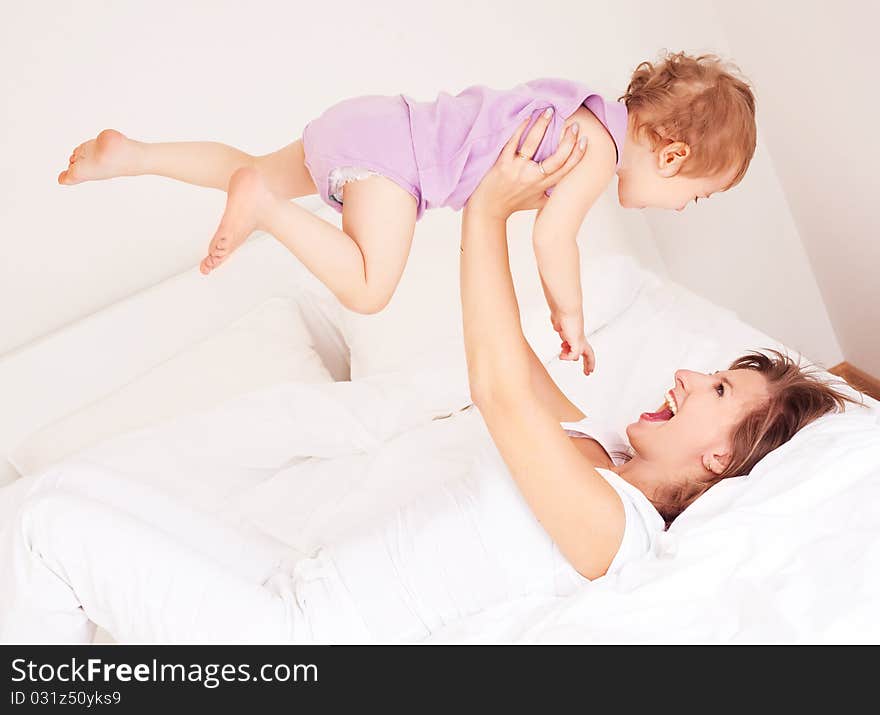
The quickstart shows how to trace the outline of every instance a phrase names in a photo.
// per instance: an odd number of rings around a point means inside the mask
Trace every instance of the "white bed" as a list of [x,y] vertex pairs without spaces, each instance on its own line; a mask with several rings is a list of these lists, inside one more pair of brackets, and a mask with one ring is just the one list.
[[[122,479],[145,480],[244,529],[260,532],[303,555],[366,518],[393,507],[466,469],[478,439],[468,396],[460,334],[454,249],[441,265],[414,256],[398,295],[385,313],[368,318],[345,313],[301,266],[269,237],[255,237],[207,282],[195,268],[0,360],[0,387],[6,407],[0,425],[5,487],[0,488],[0,520],[8,519],[41,471],[66,459],[113,468]],[[750,477],[727,480],[699,499],[665,534],[657,551],[615,576],[593,582],[570,600],[537,599],[507,603],[436,631],[428,642],[876,642],[880,637],[875,615],[880,599],[880,405],[866,397],[866,407],[822,419],[761,462]],[[747,349],[780,345],[720,308],[644,270],[630,258],[585,251],[583,271],[589,328],[599,364],[594,376],[585,379],[574,365],[550,359],[556,347],[525,243],[513,252],[526,334],[565,392],[588,413],[602,414],[621,427],[659,400],[677,367],[714,371]],[[204,443],[189,416],[207,408],[225,416],[227,431]],[[296,435],[281,451],[262,449],[268,432]],[[436,224],[449,232],[452,218]]]

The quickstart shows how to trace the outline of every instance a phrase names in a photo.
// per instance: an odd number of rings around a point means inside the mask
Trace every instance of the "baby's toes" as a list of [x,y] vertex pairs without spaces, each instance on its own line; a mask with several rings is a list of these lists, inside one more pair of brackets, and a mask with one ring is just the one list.
[[229,242],[225,236],[217,240],[213,247],[211,251],[211,255],[218,257],[224,256],[228,253],[229,249]]
[[71,185],[79,182],[79,178],[76,173],[76,163],[71,163],[67,170],[62,171],[58,177],[58,183],[66,185]]

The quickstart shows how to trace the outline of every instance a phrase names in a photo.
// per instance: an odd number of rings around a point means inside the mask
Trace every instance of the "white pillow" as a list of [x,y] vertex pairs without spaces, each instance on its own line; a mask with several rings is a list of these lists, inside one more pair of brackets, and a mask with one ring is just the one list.
[[127,384],[92,403],[43,427],[20,443],[9,455],[9,460],[22,476],[39,472],[61,459],[113,436],[150,425],[174,416],[210,408],[241,394],[286,381],[332,382],[332,377],[313,348],[296,301],[290,298],[271,298],[223,329],[137,377]]
[[0,458],[0,487],[2,487],[13,482],[19,478],[20,476],[17,470],[4,458]]
[[[702,528],[712,521],[732,512],[737,507],[746,510],[763,506],[767,513],[778,507],[783,514],[808,505],[816,508],[816,514],[821,511],[823,501],[827,501],[836,491],[847,488],[850,480],[855,478],[851,473],[856,466],[872,476],[874,486],[880,471],[880,416],[869,409],[854,407],[843,413],[828,414],[801,429],[791,440],[769,453],[757,463],[749,475],[724,480],[707,491],[676,519],[671,528],[678,534],[689,530]],[[866,454],[860,457],[855,453],[864,448]],[[771,503],[770,498],[778,498],[778,503]]]
[[[355,379],[402,369],[410,362],[434,359],[440,349],[445,350],[444,359],[464,359],[464,354],[457,251],[451,251],[453,258],[436,258],[426,266],[417,254],[412,257],[399,287],[387,308],[376,315],[362,315],[343,310],[341,328],[350,350],[351,378]],[[588,337],[607,324],[630,306],[646,282],[657,280],[654,276],[640,267],[632,257],[621,255],[608,255],[582,261],[581,279],[584,297],[585,327]],[[511,257],[523,331],[527,339],[541,360],[545,361],[558,354],[560,346],[558,336],[552,329],[530,243],[519,244],[517,254]]]

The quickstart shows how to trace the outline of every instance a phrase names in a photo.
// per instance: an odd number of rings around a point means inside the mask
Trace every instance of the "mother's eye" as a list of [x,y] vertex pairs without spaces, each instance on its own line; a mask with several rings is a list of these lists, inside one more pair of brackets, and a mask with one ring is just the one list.
[[718,383],[715,387],[716,392],[720,398],[724,395],[724,384],[722,383]]

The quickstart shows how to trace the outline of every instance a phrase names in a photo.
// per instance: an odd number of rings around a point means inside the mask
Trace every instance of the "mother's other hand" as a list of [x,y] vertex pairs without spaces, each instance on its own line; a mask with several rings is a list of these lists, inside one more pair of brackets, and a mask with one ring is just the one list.
[[585,154],[586,146],[586,136],[577,142],[577,135],[572,129],[577,124],[572,124],[564,134],[555,153],[539,163],[532,160],[540,144],[552,117],[545,112],[530,129],[521,148],[517,151],[519,140],[531,118],[524,120],[504,147],[495,163],[468,199],[465,210],[478,210],[506,220],[512,213],[523,210],[540,209],[549,200],[544,191],[556,184],[573,169]]

